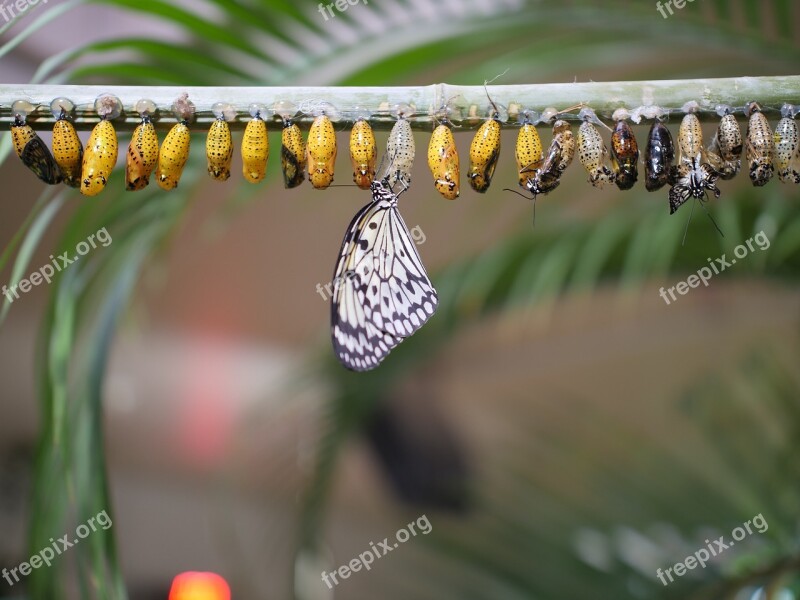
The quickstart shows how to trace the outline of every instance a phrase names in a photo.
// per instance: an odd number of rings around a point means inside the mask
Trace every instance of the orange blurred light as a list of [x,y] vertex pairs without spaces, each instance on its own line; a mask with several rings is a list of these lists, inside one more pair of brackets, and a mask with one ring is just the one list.
[[229,585],[222,577],[214,573],[206,572],[186,572],[176,576],[173,581],[168,600],[230,600],[231,596]]

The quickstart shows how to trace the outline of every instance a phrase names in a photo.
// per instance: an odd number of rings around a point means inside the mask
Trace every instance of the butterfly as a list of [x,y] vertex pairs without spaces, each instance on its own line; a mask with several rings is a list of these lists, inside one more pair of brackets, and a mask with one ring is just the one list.
[[410,233],[397,208],[398,196],[389,185],[387,178],[371,183],[372,200],[355,215],[346,232],[334,272],[331,306],[331,334],[334,351],[344,366],[355,371],[365,371],[375,368],[395,346],[418,330],[434,313],[438,304],[437,293],[428,277]]

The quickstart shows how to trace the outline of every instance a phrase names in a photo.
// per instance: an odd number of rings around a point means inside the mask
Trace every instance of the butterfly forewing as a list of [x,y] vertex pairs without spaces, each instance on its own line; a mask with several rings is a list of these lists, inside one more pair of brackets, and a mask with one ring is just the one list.
[[348,228],[334,273],[334,290],[332,300],[332,342],[337,356],[346,367],[359,371],[372,369],[382,361],[391,349],[422,326],[435,311],[438,303],[436,292],[428,278],[408,229],[397,209],[397,197],[383,181],[373,183],[373,201],[359,211]]

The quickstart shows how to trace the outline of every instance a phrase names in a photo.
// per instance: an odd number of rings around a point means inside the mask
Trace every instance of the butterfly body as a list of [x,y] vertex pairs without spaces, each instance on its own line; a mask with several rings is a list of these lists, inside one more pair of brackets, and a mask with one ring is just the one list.
[[535,170],[535,175],[527,180],[527,189],[535,196],[539,194],[546,194],[554,190],[559,185],[561,177],[574,158],[576,147],[575,138],[572,132],[570,124],[566,121],[559,119],[553,125],[553,139],[544,158],[541,162],[541,167]]

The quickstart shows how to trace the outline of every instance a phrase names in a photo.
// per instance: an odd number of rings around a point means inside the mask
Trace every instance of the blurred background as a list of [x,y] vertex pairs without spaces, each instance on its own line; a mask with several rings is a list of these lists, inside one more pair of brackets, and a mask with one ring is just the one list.
[[[425,233],[419,250],[441,299],[438,314],[373,372],[353,375],[339,366],[329,346],[329,304],[315,290],[329,281],[347,223],[370,196],[354,187],[284,189],[278,168],[279,133],[273,127],[267,181],[257,187],[243,182],[237,150],[231,180],[221,185],[206,178],[202,131],[194,135],[192,156],[178,190],[124,194],[122,167],[99,198],[46,188],[12,156],[2,163],[2,283],[18,268],[23,277],[104,226],[115,240],[12,304],[0,331],[0,566],[9,570],[104,509],[114,522],[12,587],[0,578],[1,598],[167,598],[173,578],[185,571],[214,571],[227,581],[235,599],[465,599],[660,598],[791,600],[800,595],[800,188],[774,181],[756,190],[745,173],[720,185],[722,196],[707,205],[726,236],[720,237],[699,209],[681,246],[689,207],[669,217],[666,190],[648,194],[641,182],[630,192],[592,189],[576,159],[557,190],[538,201],[535,229],[531,203],[502,189],[515,186],[514,130],[506,130],[494,184],[482,197],[464,181],[471,131],[455,135],[462,160],[462,195],[453,203],[436,195],[424,160],[429,136],[416,131],[417,157],[411,190],[399,202],[406,224]],[[206,0],[51,0],[31,8],[0,35],[0,82],[158,85],[478,85],[504,72],[497,84],[781,75],[798,74],[800,7],[789,0],[696,0],[665,19],[652,1],[376,0],[351,4],[326,20],[313,2]],[[658,294],[762,230],[771,243],[668,306]],[[319,575],[336,569],[424,515],[432,528],[330,589]],[[769,525],[665,587],[656,575],[759,514]],[[337,183],[350,183],[347,130],[340,128]],[[648,127],[634,127],[643,153]]]

